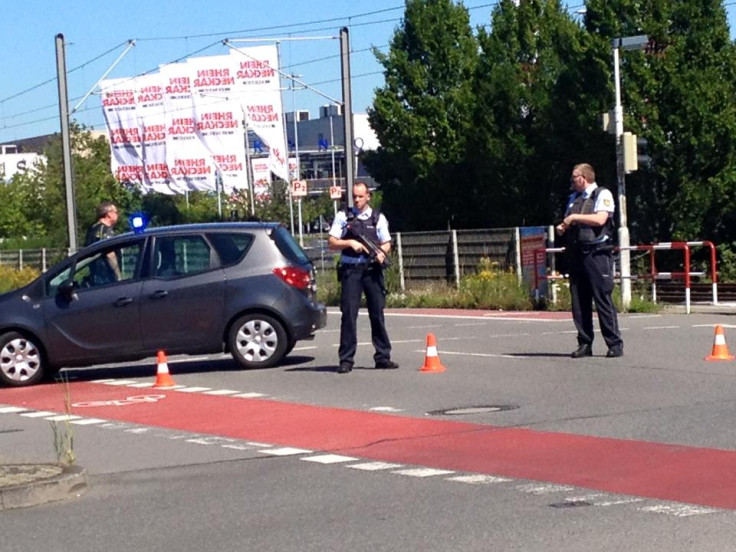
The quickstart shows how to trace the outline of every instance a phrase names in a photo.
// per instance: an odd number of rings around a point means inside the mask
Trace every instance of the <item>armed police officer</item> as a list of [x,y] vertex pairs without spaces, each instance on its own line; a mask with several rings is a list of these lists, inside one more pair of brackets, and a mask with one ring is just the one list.
[[607,357],[623,357],[623,341],[620,334],[616,309],[612,299],[614,284],[613,257],[613,237],[614,233],[613,216],[615,208],[612,194],[609,190],[596,184],[594,168],[588,164],[578,164],[573,168],[571,179],[573,192],[569,198],[563,222],[556,227],[557,234],[566,236],[566,249],[569,268],[573,319],[578,333],[578,348],[571,354],[572,358],[591,356],[594,336],[592,303],[595,303],[602,335],[608,347]]
[[381,369],[394,369],[399,367],[391,358],[391,344],[386,330],[384,317],[385,291],[383,269],[391,248],[391,238],[386,217],[370,207],[370,191],[364,182],[356,182],[352,189],[354,207],[338,212],[329,233],[328,245],[331,250],[341,250],[339,277],[341,285],[341,323],[338,373],[348,373],[352,370],[357,346],[357,320],[362,294],[365,293],[371,328],[375,367]]

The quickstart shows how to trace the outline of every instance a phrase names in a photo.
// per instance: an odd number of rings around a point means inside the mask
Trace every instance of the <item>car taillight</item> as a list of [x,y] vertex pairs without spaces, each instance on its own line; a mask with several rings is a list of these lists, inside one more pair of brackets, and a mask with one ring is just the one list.
[[298,267],[289,266],[287,267],[282,267],[273,269],[273,273],[288,284],[301,290],[308,289],[311,283],[311,275],[309,271]]

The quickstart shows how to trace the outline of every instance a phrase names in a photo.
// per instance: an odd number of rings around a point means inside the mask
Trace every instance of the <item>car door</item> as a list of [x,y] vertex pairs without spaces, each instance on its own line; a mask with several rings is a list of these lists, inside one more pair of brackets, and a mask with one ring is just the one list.
[[152,351],[162,349],[168,352],[185,352],[190,353],[216,350],[222,342],[225,290],[223,271],[210,243],[199,233],[156,236],[153,243],[150,276],[144,281],[141,296],[141,323],[144,345]]
[[[144,239],[140,238],[106,247],[95,247],[87,254],[80,257],[60,272],[51,276],[47,282],[43,309],[48,339],[49,355],[54,364],[94,362],[112,362],[134,357],[141,352],[140,303],[139,298],[142,285],[139,275]],[[74,284],[74,294],[66,297],[58,292],[59,285],[70,278]],[[115,256],[120,270],[119,280],[109,266],[110,256]]]

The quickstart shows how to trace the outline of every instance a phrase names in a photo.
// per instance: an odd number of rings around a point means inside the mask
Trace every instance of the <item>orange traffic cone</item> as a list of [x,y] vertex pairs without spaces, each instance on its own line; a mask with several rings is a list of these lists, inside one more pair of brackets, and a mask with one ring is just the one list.
[[170,388],[177,387],[169,372],[168,364],[166,355],[164,351],[159,350],[157,354],[157,369],[156,380],[153,386],[155,388]]
[[709,361],[720,360],[733,360],[734,356],[730,354],[726,342],[723,327],[720,325],[716,325],[715,330],[714,343],[711,355],[709,355],[704,359]]
[[434,334],[430,333],[427,336],[427,343],[424,364],[419,371],[424,372],[436,372],[434,373],[444,372],[446,368],[440,362],[437,351],[436,340]]

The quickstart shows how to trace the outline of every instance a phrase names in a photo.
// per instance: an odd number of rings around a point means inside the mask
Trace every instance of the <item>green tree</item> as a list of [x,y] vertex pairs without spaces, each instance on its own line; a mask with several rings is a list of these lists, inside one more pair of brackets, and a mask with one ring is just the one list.
[[[76,204],[78,244],[82,245],[86,230],[96,219],[96,206],[103,201],[114,201],[123,213],[139,210],[141,202],[139,191],[131,188],[127,188],[116,182],[110,171],[110,152],[108,144],[103,137],[96,138],[87,130],[77,125],[72,125],[71,139],[73,176]],[[47,160],[32,177],[35,193],[34,212],[28,216],[32,222],[38,226],[49,247],[68,247],[67,199],[63,173],[61,140],[59,135],[55,135],[44,151]],[[127,230],[127,220],[122,216],[119,230]]]
[[722,0],[691,0],[676,2],[653,0],[634,2],[627,0],[589,0],[585,24],[589,32],[608,41],[613,37],[646,34],[652,39],[647,52],[621,52],[621,69],[625,128],[648,140],[652,166],[627,176],[628,213],[633,242],[648,243],[656,241],[708,239],[722,244],[736,240],[736,59]]
[[591,162],[603,176],[612,165],[614,144],[599,128],[598,117],[604,106],[606,67],[596,56],[596,51],[578,24],[574,22],[558,0],[501,0],[493,11],[491,30],[479,29],[481,52],[476,79],[475,127],[469,150],[469,161],[473,168],[475,186],[470,195],[476,208],[476,225],[488,226],[547,225],[561,213],[571,168],[577,162]]
[[388,54],[373,51],[384,68],[385,85],[377,90],[368,118],[381,144],[377,152],[365,155],[364,160],[372,174],[382,185],[386,210],[396,228],[426,229],[458,224],[464,181],[463,167],[467,138],[472,130],[471,111],[473,100],[472,78],[477,60],[477,42],[472,32],[466,8],[450,0],[407,0],[403,20],[392,37]]

